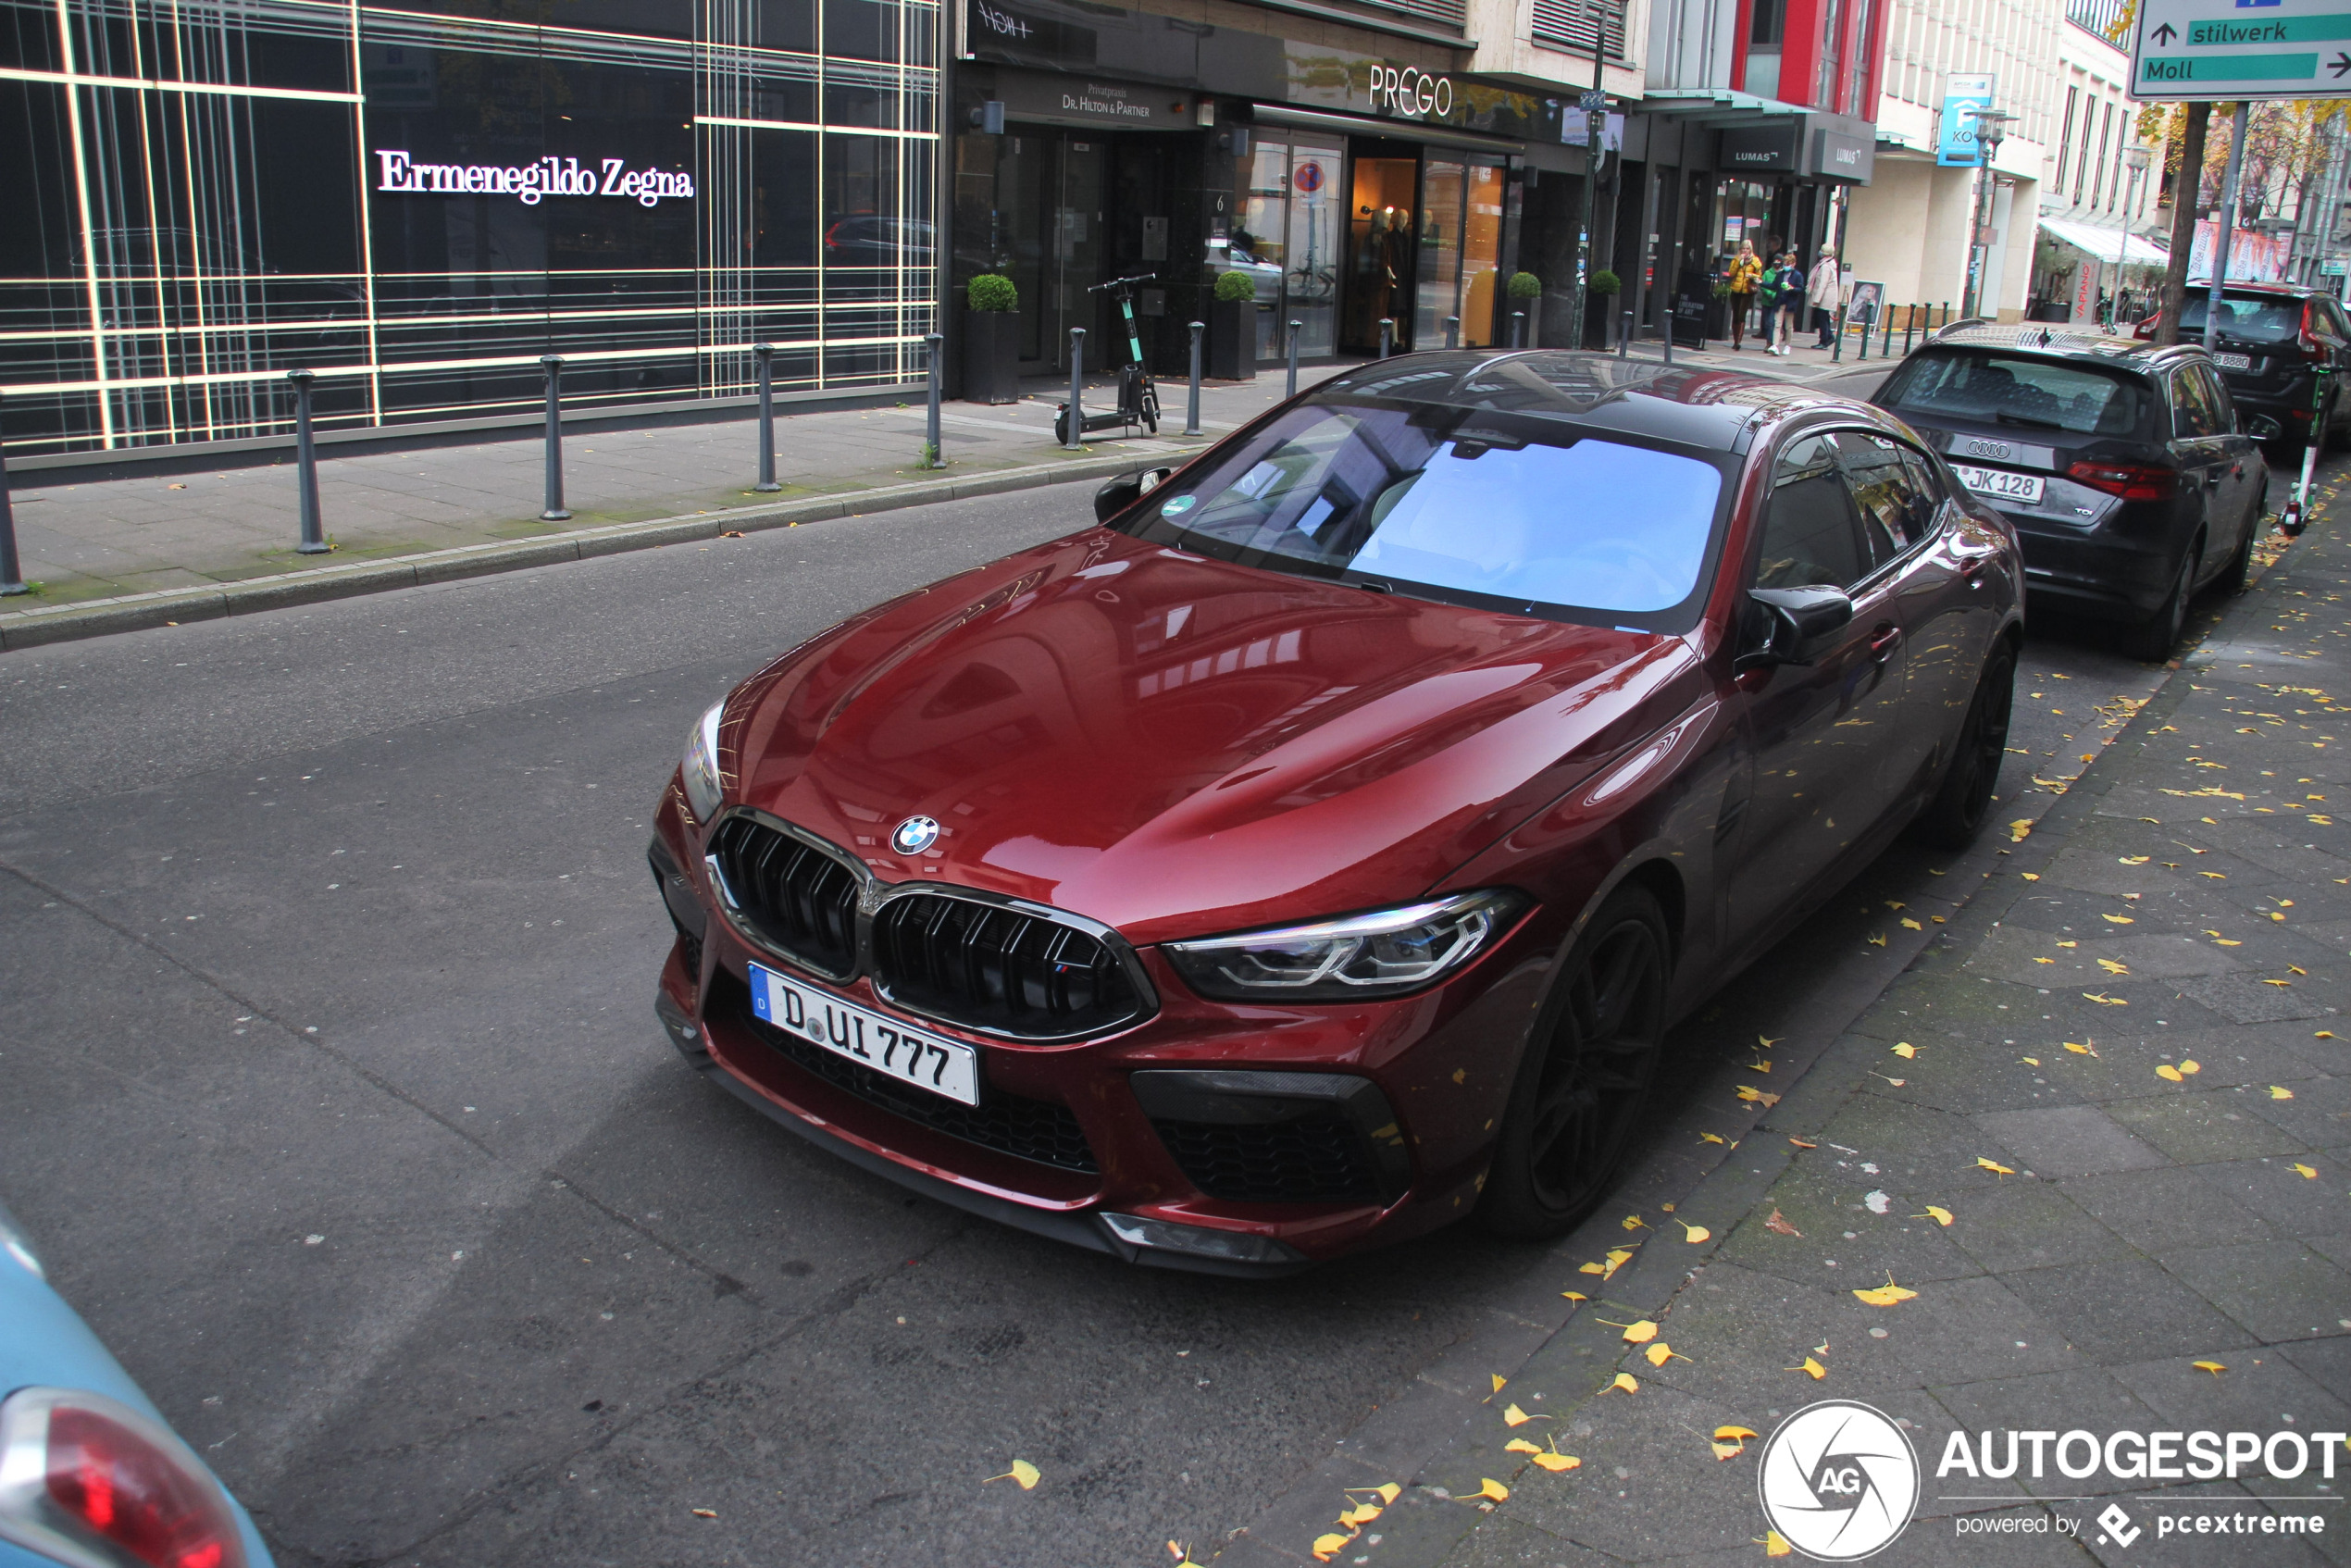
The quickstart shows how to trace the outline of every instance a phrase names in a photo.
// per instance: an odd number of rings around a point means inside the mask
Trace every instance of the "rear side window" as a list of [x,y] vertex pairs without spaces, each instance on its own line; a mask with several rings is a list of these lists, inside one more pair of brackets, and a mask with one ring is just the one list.
[[1849,492],[1837,466],[1829,437],[1816,436],[1800,439],[1783,453],[1775,467],[1754,584],[1765,588],[1823,586],[1849,588],[1872,569],[1863,554]]
[[2192,366],[2176,370],[2171,378],[2173,435],[2178,438],[2194,439],[2220,433],[2221,422],[2200,367]]
[[1930,493],[1920,489],[1899,443],[1883,436],[1859,431],[1843,431],[1835,437],[1862,523],[1864,536],[1873,565],[1884,565],[1905,552],[1931,531],[1934,507]]
[[1901,412],[2105,436],[2131,436],[2140,429],[2147,404],[2144,381],[2096,367],[1994,353],[1945,351],[1914,357],[1887,385],[1880,399],[1884,405]]

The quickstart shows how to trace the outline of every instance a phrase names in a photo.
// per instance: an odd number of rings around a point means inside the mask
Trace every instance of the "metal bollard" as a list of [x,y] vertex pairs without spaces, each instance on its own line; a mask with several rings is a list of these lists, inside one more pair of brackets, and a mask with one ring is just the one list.
[[4,449],[0,449],[0,596],[11,596],[30,592],[30,587],[23,581],[9,498]]
[[300,522],[297,553],[306,554],[329,553],[330,547],[323,538],[317,473],[317,462],[311,418],[311,390],[316,372],[299,367],[287,373],[295,390],[295,438]]
[[1383,360],[1391,355],[1395,323],[1393,317],[1384,317],[1379,320],[1379,343],[1378,357]]
[[753,350],[757,365],[758,411],[758,478],[753,489],[758,492],[776,492],[782,488],[776,479],[774,453],[774,423],[772,392],[772,360],[775,350],[772,344],[763,342],[753,345]]
[[1871,328],[1873,324],[1873,315],[1866,309],[1862,317],[1857,357],[1857,362],[1866,362],[1869,354]]
[[941,404],[943,371],[943,334],[933,332],[925,335],[927,364],[927,424],[928,468],[944,468],[941,424]]
[[1449,316],[1444,319],[1445,336],[1445,347],[1449,350],[1457,349],[1461,320],[1458,316]]
[[1890,309],[1885,312],[1883,318],[1884,323],[1881,348],[1881,358],[1890,356],[1891,347],[1891,337],[1893,326],[1892,313]]
[[1082,406],[1083,375],[1083,351],[1086,329],[1073,327],[1069,331],[1071,377],[1064,445],[1067,450],[1083,450],[1084,419]]
[[1302,329],[1302,321],[1292,320],[1287,323],[1288,337],[1286,397],[1293,397],[1297,394],[1300,348],[1300,339]]
[[562,465],[560,418],[560,375],[564,361],[561,356],[550,355],[541,357],[546,377],[546,412],[544,506],[539,518],[550,521],[568,520],[572,515],[565,506]]
[[1184,434],[1196,436],[1201,433],[1200,419],[1203,322],[1195,320],[1188,323],[1190,343],[1188,393]]
[[1516,350],[1524,348],[1525,311],[1512,311],[1511,317],[1511,349]]
[[1907,310],[1904,331],[1905,335],[1904,355],[1906,358],[1912,350],[1913,341],[1913,330],[1917,324],[1918,306],[1914,305]]
[[1849,325],[1846,305],[1840,304],[1836,310],[1832,354],[1833,363],[1841,362],[1843,345]]
[[1619,342],[1617,346],[1617,358],[1629,358],[1629,347],[1635,330],[1635,312],[1628,309],[1622,313],[1622,326]]
[[1943,327],[1947,328],[1950,323],[1951,316],[1949,302],[1942,302],[1942,309],[1941,319]]

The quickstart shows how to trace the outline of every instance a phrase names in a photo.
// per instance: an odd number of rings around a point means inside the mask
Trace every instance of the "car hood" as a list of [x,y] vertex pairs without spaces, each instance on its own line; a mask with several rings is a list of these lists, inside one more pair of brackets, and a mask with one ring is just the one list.
[[[721,754],[737,800],[827,838],[859,856],[884,881],[938,879],[1042,902],[1111,924],[1138,943],[1359,909],[1415,897],[1698,694],[1696,657],[1682,639],[1453,606],[1217,562],[1096,529],[952,579],[863,615],[785,656],[737,691],[722,724]],[[894,852],[891,831],[916,814],[941,824],[937,845],[917,858]]]

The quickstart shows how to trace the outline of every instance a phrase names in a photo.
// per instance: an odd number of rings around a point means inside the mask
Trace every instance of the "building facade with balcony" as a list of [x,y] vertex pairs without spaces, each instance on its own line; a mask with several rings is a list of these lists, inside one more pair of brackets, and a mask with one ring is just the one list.
[[2037,235],[2032,271],[2032,306],[2045,319],[2077,321],[2108,318],[2118,303],[2133,311],[2168,258],[2169,227],[2159,222],[2163,147],[2159,137],[2150,144],[2137,134],[2142,106],[2128,96],[2130,14],[2127,0],[2069,0],[2059,35],[2058,128],[2054,150],[2040,183]]

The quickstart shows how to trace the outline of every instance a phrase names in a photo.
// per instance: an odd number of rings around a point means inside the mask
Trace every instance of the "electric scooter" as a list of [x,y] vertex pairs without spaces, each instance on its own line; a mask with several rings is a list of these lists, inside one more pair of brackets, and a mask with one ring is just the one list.
[[[1139,425],[1155,436],[1161,417],[1155,384],[1143,362],[1134,309],[1135,285],[1156,280],[1154,275],[1137,275],[1089,287],[1088,292],[1109,292],[1117,302],[1125,323],[1129,363],[1119,366],[1118,404],[1114,411],[1083,416],[1082,434],[1107,429],[1127,429]],[[1069,404],[1059,404],[1054,429],[1056,442],[1068,444]]]

